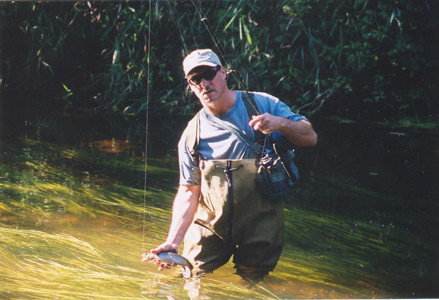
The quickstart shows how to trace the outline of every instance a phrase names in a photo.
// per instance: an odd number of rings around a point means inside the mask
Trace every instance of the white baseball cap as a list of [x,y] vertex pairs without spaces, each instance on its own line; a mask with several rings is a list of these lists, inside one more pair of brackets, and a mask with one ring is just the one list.
[[190,71],[199,66],[208,66],[215,67],[218,65],[222,66],[220,60],[216,54],[210,49],[197,49],[199,50],[195,50],[188,55],[186,57],[183,61],[183,69],[186,77]]

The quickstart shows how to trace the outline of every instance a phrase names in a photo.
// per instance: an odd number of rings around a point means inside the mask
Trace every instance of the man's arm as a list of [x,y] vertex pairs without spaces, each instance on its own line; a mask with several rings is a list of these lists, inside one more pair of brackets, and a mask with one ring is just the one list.
[[275,116],[268,113],[263,113],[265,114],[255,116],[250,120],[249,125],[253,127],[255,130],[259,130],[265,134],[271,133],[278,130],[288,141],[297,146],[302,147],[314,146],[317,142],[317,135],[313,129],[310,122],[303,120],[293,121],[286,118]]
[[[180,185],[173,204],[172,221],[166,242],[165,242],[156,248],[151,250],[151,252],[157,254],[163,251],[176,250],[177,252],[179,246],[183,240],[186,233],[193,220],[195,214],[198,206],[201,188],[200,185]],[[165,266],[163,265],[158,269],[162,270]],[[160,261],[156,263],[160,266]]]

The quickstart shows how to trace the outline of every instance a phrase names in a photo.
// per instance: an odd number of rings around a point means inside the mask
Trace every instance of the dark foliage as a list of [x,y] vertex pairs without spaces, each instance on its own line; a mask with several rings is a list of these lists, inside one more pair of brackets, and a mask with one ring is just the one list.
[[[334,116],[375,120],[408,118],[421,120],[437,118],[438,64],[439,43],[437,34],[439,7],[430,1],[335,1],[302,0],[276,1],[166,1],[119,2],[92,2],[0,3],[1,59],[1,110],[9,114],[55,109],[59,111],[82,108],[118,113],[130,117],[139,115],[148,107],[155,114],[190,115],[199,107],[196,100],[187,91],[180,64],[185,54],[198,47],[217,49],[200,16],[206,16],[214,35],[220,40],[226,51],[224,57],[229,68],[235,66],[249,90],[261,90],[278,96],[294,110],[309,116],[315,112]],[[235,88],[241,88],[232,79],[229,84]]]

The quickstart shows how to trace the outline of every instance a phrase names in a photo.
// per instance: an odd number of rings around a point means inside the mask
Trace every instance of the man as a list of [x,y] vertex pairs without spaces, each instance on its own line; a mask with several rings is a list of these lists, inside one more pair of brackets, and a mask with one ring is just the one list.
[[[183,70],[190,87],[202,104],[203,108],[199,113],[198,130],[199,140],[196,150],[196,156],[187,141],[190,130],[186,128],[179,142],[180,185],[174,201],[172,220],[167,241],[150,251],[157,254],[163,251],[176,250],[184,239],[183,256],[193,263],[196,271],[203,272],[212,271],[228,262],[232,255],[238,274],[251,279],[260,279],[274,269],[281,253],[283,242],[283,200],[265,200],[255,183],[258,155],[234,133],[211,120],[211,116],[215,116],[255,140],[255,131],[260,131],[265,134],[271,134],[275,142],[303,147],[316,145],[317,136],[309,122],[302,116],[292,113],[288,107],[277,99],[265,93],[252,93],[257,107],[260,114],[250,118],[243,102],[244,93],[240,91],[233,91],[228,88],[226,80],[226,72],[216,54],[211,49],[200,49],[192,52],[183,60]],[[158,262],[160,271],[168,266]]]

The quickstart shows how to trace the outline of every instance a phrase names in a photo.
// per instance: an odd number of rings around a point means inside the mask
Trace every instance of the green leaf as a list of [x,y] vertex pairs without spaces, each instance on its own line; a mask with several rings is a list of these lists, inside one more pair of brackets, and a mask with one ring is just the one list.
[[232,24],[235,19],[237,15],[234,15],[228,23],[224,28],[223,31],[226,31],[231,24]]
[[250,32],[246,24],[244,23],[243,22],[244,32],[245,30],[247,40],[250,45],[252,44],[252,40],[251,37]]
[[71,88],[70,90],[63,82],[62,85],[65,91],[67,92],[71,92]]

